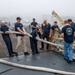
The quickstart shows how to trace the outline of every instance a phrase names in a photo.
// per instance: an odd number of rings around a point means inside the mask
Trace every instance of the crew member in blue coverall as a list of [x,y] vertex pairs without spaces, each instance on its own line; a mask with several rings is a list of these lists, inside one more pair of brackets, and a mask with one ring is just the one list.
[[[16,56],[19,55],[15,52],[13,52],[12,44],[9,34],[2,34],[2,37],[7,47],[9,53],[9,57],[13,57],[15,54]],[[9,28],[5,23],[5,21],[1,21],[1,31],[5,33],[5,32],[9,30]]]
[[37,46],[37,39],[36,38],[38,34],[41,39],[41,34],[39,28],[38,27],[33,31],[31,33],[32,37],[30,39],[30,43],[32,51],[32,55],[36,54],[40,54],[39,53]]

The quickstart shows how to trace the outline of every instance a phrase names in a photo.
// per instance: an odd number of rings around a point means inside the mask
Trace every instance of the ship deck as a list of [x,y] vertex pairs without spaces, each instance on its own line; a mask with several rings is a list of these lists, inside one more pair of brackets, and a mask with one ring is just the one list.
[[[3,58],[1,59],[6,60],[11,62],[20,63],[18,64],[23,64],[32,66],[36,66],[50,68],[58,70],[66,71],[71,72],[75,72],[75,62],[74,62],[70,64],[66,62],[63,58],[63,55],[59,53],[54,51],[49,51],[51,52],[44,52],[37,55],[34,55],[34,56],[30,54],[29,56],[19,55],[18,57],[8,58],[10,57]],[[3,64],[0,63],[0,75],[58,75],[60,74],[56,74],[44,72],[37,71],[25,69],[15,67]]]

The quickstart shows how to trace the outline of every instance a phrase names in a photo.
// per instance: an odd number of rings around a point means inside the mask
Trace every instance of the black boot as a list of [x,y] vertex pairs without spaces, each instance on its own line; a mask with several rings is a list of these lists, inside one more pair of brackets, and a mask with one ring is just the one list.
[[24,55],[31,55],[27,52],[24,52]]
[[71,64],[73,61],[69,60],[67,62]]
[[41,52],[36,52],[36,54],[39,54]]
[[14,55],[13,54],[9,54],[9,57],[14,57]]
[[75,62],[75,59],[72,60]]

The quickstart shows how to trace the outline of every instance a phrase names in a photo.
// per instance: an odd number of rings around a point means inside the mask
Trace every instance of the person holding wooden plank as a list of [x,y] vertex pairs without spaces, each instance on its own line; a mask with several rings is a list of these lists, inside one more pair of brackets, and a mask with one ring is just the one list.
[[[52,32],[51,36],[53,40],[54,36],[56,38],[55,34],[56,35],[59,34],[60,30],[58,25],[56,20],[54,23],[54,24],[51,29],[52,29]],[[51,43],[53,41],[52,39]],[[58,39],[58,36],[57,37]]]
[[[59,27],[58,26],[57,21],[55,21],[51,29],[52,29],[52,34],[51,35],[50,42],[53,42],[54,38],[56,38],[57,36],[57,39],[59,35],[58,35],[60,31]],[[51,44],[50,47],[51,51],[53,48],[53,46]]]
[[27,50],[26,43],[26,38],[25,40],[26,36],[25,38],[26,32],[24,28],[22,23],[19,22],[21,22],[21,18],[19,17],[16,18],[17,22],[15,24],[15,31],[22,33],[20,34],[16,34],[17,38],[17,42],[16,51],[18,49],[21,44],[22,41],[24,43],[23,48],[24,46],[24,55],[29,55],[29,54]]
[[64,21],[65,26],[62,28],[62,34],[61,35],[64,39],[64,59],[67,60],[68,63],[72,63],[73,59],[73,50],[72,46],[73,48],[73,44],[75,33],[75,32],[74,28],[70,25],[69,24],[67,19],[66,21]]
[[32,55],[36,54],[40,54],[39,53],[37,46],[37,42],[38,40],[36,38],[38,34],[41,39],[41,35],[39,27],[35,27],[37,28],[35,30],[31,32],[32,37],[30,37],[30,43],[32,51]]
[[9,31],[9,27],[6,25],[5,21],[1,21],[1,31],[5,33],[1,35],[3,36],[2,37],[7,47],[9,53],[9,57],[13,57],[15,54],[16,56],[19,55],[15,52],[13,52],[12,44],[9,34],[5,34],[6,31]]
[[60,31],[59,27],[57,23],[57,21],[55,21],[53,26],[52,27],[52,37],[54,37],[55,33],[55,32]]
[[[42,39],[45,39],[45,37],[48,42],[51,36],[51,25],[46,21],[48,20],[44,20],[41,28],[42,30]],[[44,43],[42,41],[41,46],[41,48],[39,49],[44,50]],[[49,51],[49,45],[48,43],[46,47],[47,51]]]

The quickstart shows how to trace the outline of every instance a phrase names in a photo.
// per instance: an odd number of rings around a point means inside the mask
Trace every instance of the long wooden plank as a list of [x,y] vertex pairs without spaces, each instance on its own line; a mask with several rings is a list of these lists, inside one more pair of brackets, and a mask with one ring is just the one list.
[[42,67],[34,66],[23,65],[21,64],[11,62],[4,60],[0,59],[0,63],[12,66],[20,68],[32,70],[36,71],[40,71],[47,72],[60,74],[67,75],[75,75],[75,73],[71,72],[62,71],[49,68]]
[[[63,48],[64,46],[60,44],[57,44],[47,41],[37,38],[36,38],[38,41],[43,42],[47,44],[53,45],[56,46]],[[5,33],[4,33],[0,31],[0,34],[21,34],[21,33],[13,31],[8,31]],[[63,38],[55,38],[55,40],[63,40]],[[27,36],[32,37],[31,35],[27,33]],[[75,45],[73,45],[74,46],[75,48]]]
[[[49,44],[60,47],[63,47],[63,45],[57,44],[50,42],[37,38],[36,38],[38,41],[43,42],[47,44]],[[7,31],[6,33],[0,32],[0,34],[21,34],[21,33],[13,31]],[[31,35],[27,33],[26,35],[30,37],[33,37]]]
[[52,15],[53,15],[60,21],[63,26],[64,24],[64,22],[60,17],[55,11],[52,11]]
[[[64,46],[60,44],[57,44],[47,41],[37,38],[36,38],[38,41],[43,42],[47,44],[54,45],[52,46],[57,46],[61,48],[65,47]],[[0,31],[0,34],[21,34],[20,32],[10,31],[6,31],[8,32],[4,33]],[[55,40],[63,40],[63,38],[55,38]],[[27,33],[27,36],[32,37],[31,35]],[[75,47],[75,45],[72,46]]]

